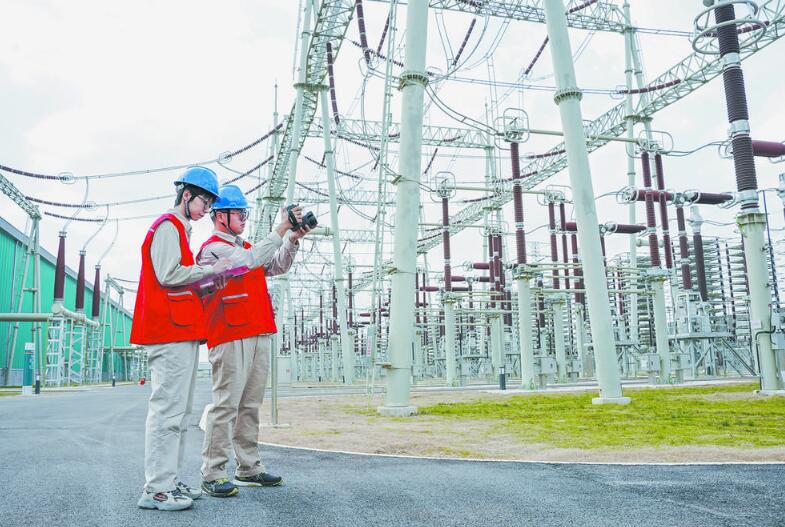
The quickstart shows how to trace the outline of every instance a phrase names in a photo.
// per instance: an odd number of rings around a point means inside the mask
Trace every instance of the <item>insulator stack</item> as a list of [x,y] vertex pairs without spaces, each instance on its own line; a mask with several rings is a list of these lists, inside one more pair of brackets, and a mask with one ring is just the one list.
[[[549,229],[550,233],[550,242],[551,262],[555,265],[558,261],[558,247],[556,233],[555,210],[555,205],[553,201],[549,201],[548,206]],[[558,270],[554,268],[552,272],[553,278],[553,289],[559,289],[559,274]]]
[[650,261],[651,267],[656,268],[661,266],[656,228],[656,222],[654,205],[653,200],[651,172],[650,171],[650,160],[648,152],[642,152],[641,158],[643,173],[643,181],[646,194],[645,202],[649,245]]
[[[578,266],[579,262],[577,235],[574,230],[570,236],[573,259],[575,266],[574,274],[577,280],[576,288],[582,290],[584,289],[584,285],[582,276],[582,268]],[[584,293],[577,293],[575,297],[577,303],[584,304]]]
[[[538,325],[541,336],[546,329],[545,308],[544,295],[540,292],[538,295],[538,310],[539,312]],[[543,287],[542,279],[537,279],[537,286],[541,291]]]
[[677,222],[679,239],[681,272],[682,280],[682,285],[684,290],[692,290],[692,281],[689,260],[689,253],[684,210],[682,206],[677,206],[676,210],[677,214]]
[[324,336],[324,313],[323,298],[323,294],[320,290],[319,299],[319,334]]
[[332,292],[332,333],[334,334],[338,332],[338,325],[337,321],[338,319],[337,296],[337,291],[335,285],[333,285]]
[[510,147],[511,151],[511,157],[513,186],[512,191],[513,195],[515,228],[516,246],[517,261],[518,265],[526,264],[526,252],[522,192],[520,182],[520,166],[519,147],[518,143],[511,143]]
[[[642,189],[636,189],[632,195],[631,201],[645,202],[647,195],[647,191]],[[651,193],[652,198],[659,200],[662,193],[660,191],[652,190]],[[673,200],[674,194],[670,192],[664,192],[665,200],[669,202]]]
[[570,289],[569,271],[566,264],[569,262],[568,248],[568,244],[566,230],[566,217],[565,204],[561,201],[559,205],[560,224],[562,247],[562,260],[565,265],[564,274],[564,279],[565,289]]
[[741,202],[742,209],[758,208],[757,181],[752,142],[750,135],[749,116],[744,79],[740,59],[740,48],[737,24],[729,23],[736,19],[734,4],[720,4],[713,10],[717,26],[717,34],[720,56],[724,65],[723,74],[728,120],[733,131],[731,138],[737,185],[737,191],[744,193]]
[[353,327],[354,322],[353,317],[353,274],[350,268],[348,272],[348,321],[349,327]]
[[646,226],[635,224],[624,224],[615,223],[611,224],[605,224],[610,227],[613,234],[638,234],[647,230]]
[[[703,240],[700,229],[701,227],[701,222],[693,220],[693,246],[695,254],[696,274],[700,296],[702,301],[708,301],[708,296],[705,268]],[[694,212],[696,209],[692,208]]]
[[660,218],[662,226],[663,238],[663,246],[667,270],[673,269],[673,258],[671,241],[669,229],[669,223],[666,198],[664,194],[665,190],[664,170],[662,157],[660,153],[655,153],[655,161],[657,188],[660,192],[658,200],[660,211]]
[[451,291],[452,287],[450,257],[451,259],[450,244],[449,221],[449,206],[447,197],[442,197],[442,223],[443,227],[442,231],[443,243],[444,269],[444,283],[445,291]]
[[527,67],[524,73],[524,77],[528,75],[534,67],[538,61],[540,57],[544,51],[549,41],[549,37],[546,37],[539,48],[532,60]]
[[493,286],[496,293],[496,298],[499,302],[498,306],[503,309],[502,293],[502,273],[503,275],[501,260],[501,235],[492,235],[493,243],[493,256],[494,278],[494,284]]
[[54,292],[54,302],[58,301],[62,302],[64,299],[65,273],[65,242],[66,234],[64,231],[59,233],[59,242],[55,273]]
[[715,239],[714,244],[714,251],[717,262],[717,267],[719,276],[721,309],[722,311],[721,315],[723,320],[728,321],[728,304],[727,306],[728,296],[726,293],[726,287],[725,272],[723,272],[723,253],[720,247],[719,239]]
[[85,251],[81,250],[80,253],[78,273],[77,278],[75,302],[75,310],[78,312],[84,312],[85,286]]
[[390,13],[388,13],[382,33],[376,51],[377,55],[380,55],[389,29],[390,23]]
[[778,142],[754,140],[752,141],[753,153],[755,156],[769,158],[776,158],[785,156],[785,144]]
[[497,237],[497,246],[499,255],[498,272],[500,279],[500,291],[501,295],[504,300],[503,308],[505,309],[504,321],[507,326],[512,326],[511,301],[511,292],[508,290],[506,282],[506,275],[504,269],[504,260],[503,239],[501,233]]
[[367,64],[370,64],[371,57],[371,53],[368,47],[368,43],[365,22],[362,0],[356,0],[356,9],[361,47]]
[[462,42],[456,55],[453,60],[452,65],[453,67],[456,66],[462,55],[468,42],[471,35],[476,24],[476,18],[473,18],[468,29],[466,34]]
[[[340,124],[340,119],[338,111],[335,80],[334,75],[333,56],[331,42],[326,42],[326,56],[328,79],[328,83],[332,109],[333,113],[333,117],[336,124]],[[323,126],[327,126],[327,123],[323,123]],[[321,163],[324,164],[324,159]]]
[[[415,305],[418,307],[422,305],[420,298],[420,273],[416,271],[415,276]],[[416,308],[415,312],[416,324],[419,325],[420,323],[420,310]]]
[[496,299],[494,291],[496,290],[496,279],[495,275],[496,269],[495,264],[493,260],[494,256],[494,247],[495,243],[493,234],[488,234],[488,253],[489,259],[488,263],[489,275],[489,280],[491,293],[490,297],[491,301],[490,304],[491,308],[497,307],[495,301]]
[[100,315],[101,287],[101,280],[100,265],[96,265],[95,269],[92,302],[92,317],[94,320],[98,320]]
[[733,272],[728,244],[726,242],[725,246],[726,266],[728,270],[728,290],[730,299],[731,319],[731,324],[728,330],[734,335],[736,331],[736,316],[734,288]]

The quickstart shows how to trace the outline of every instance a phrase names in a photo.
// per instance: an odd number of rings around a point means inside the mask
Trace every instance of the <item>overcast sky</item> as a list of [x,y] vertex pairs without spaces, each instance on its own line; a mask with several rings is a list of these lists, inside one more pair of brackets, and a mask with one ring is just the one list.
[[[278,110],[287,114],[295,97],[292,82],[298,4],[297,0],[167,1],[140,0],[130,3],[96,1],[0,0],[5,25],[0,33],[0,164],[49,175],[67,171],[79,175],[120,172],[213,160],[225,151],[241,147],[272,128],[275,80],[279,82]],[[545,35],[545,25],[515,22],[506,27],[499,19],[479,19],[467,47],[466,64],[457,77],[488,81],[488,58],[492,58],[497,81],[513,82],[535,53]],[[717,80],[655,116],[653,128],[670,132],[679,151],[726,138],[727,123],[721,81]],[[777,42],[744,63],[754,138],[783,140],[783,42]],[[581,88],[613,89],[624,82],[623,39],[620,35],[571,31],[573,52],[582,48],[575,65]],[[382,81],[374,77],[363,85],[362,51],[347,43],[341,49],[335,66],[339,111],[343,116],[380,120]],[[675,189],[736,190],[731,162],[719,158],[715,147],[690,156],[665,160],[667,187]],[[170,194],[177,171],[92,181],[88,199],[101,203]],[[689,31],[703,2],[676,0],[632,0],[633,21],[640,27]],[[428,66],[444,72],[472,19],[471,14],[430,12]],[[139,248],[151,219],[120,222],[118,241],[103,263],[106,272],[124,279],[138,278]],[[521,107],[529,113],[532,127],[558,129],[559,117],[550,92],[497,87],[498,111]],[[640,36],[647,78],[652,79],[692,52],[687,37],[645,35]],[[613,143],[590,156],[596,195],[626,186],[626,159],[623,145]],[[440,97],[457,111],[482,120],[491,94],[487,85],[447,80],[436,85]],[[481,181],[486,167],[478,151],[457,151],[442,147],[431,172],[451,170],[459,181]],[[67,185],[6,174],[25,194],[54,201],[79,202],[84,194],[84,182]],[[337,144],[337,168],[368,176],[368,181],[339,180],[342,187],[375,188],[368,151],[342,141]],[[365,1],[370,45],[377,44],[389,6],[381,2]],[[483,258],[475,232],[458,235],[452,245],[456,262]],[[67,261],[76,268],[79,249],[97,225],[74,222],[69,229]],[[110,215],[120,217],[157,214],[171,205],[167,199],[112,208]],[[619,102],[606,94],[587,94],[583,100],[584,119],[592,119]],[[608,197],[599,199],[599,220],[626,222],[627,210]],[[552,86],[550,54],[546,50],[528,81],[539,86]],[[230,166],[243,172],[269,155],[266,144],[234,159]],[[43,219],[41,244],[53,253],[63,220]],[[760,187],[774,187],[784,166],[758,161]],[[301,159],[297,180],[324,187],[325,175],[312,164]],[[525,199],[528,229],[547,222],[547,213],[532,196]],[[26,216],[5,197],[0,197],[0,215],[22,230]],[[112,239],[113,229],[108,226],[91,245],[87,263],[90,268]],[[322,258],[330,259],[330,244],[323,243],[308,255],[313,265],[302,276],[319,276]],[[342,227],[367,228],[371,224],[360,215],[343,206],[340,219]],[[551,137],[535,137],[521,147],[523,152],[541,153],[559,141]],[[346,248],[357,263],[371,262],[371,246],[357,245]],[[191,246],[198,247],[210,232],[209,218],[197,223]],[[432,106],[426,120],[431,123],[463,127]],[[439,220],[439,209],[424,192],[424,218],[431,223]],[[731,222],[733,211],[703,209],[704,217]],[[317,139],[307,141],[306,154],[320,159],[324,145]],[[441,267],[439,247],[428,256],[431,268]],[[708,234],[733,235],[732,228],[705,227]],[[402,43],[406,8],[400,8],[398,43]],[[323,224],[330,222],[326,205],[315,208]],[[393,101],[393,119],[400,121],[398,91]],[[349,39],[360,40],[355,20],[347,32]],[[568,184],[566,170],[547,184]],[[611,253],[624,249],[625,240],[610,241]],[[42,210],[68,215],[71,209],[42,206]],[[238,183],[245,189],[253,187],[256,175]],[[547,241],[547,230],[536,232],[530,239]],[[509,177],[509,159],[500,161],[503,176]],[[772,194],[769,206],[780,211],[782,204]],[[774,215],[772,227],[783,227],[782,214]],[[223,179],[234,173],[212,165]],[[454,211],[464,206],[456,201],[477,195],[457,195]],[[85,217],[102,217],[103,210],[83,213]],[[506,207],[505,218],[512,225],[512,210]],[[396,55],[402,61],[403,49],[399,44]]]

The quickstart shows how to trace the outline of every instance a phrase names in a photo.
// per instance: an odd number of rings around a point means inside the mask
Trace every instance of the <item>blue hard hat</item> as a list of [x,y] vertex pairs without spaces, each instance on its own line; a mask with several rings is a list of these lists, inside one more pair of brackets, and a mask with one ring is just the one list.
[[200,166],[194,166],[189,168],[174,182],[175,185],[188,184],[199,188],[217,197],[218,195],[218,180],[214,171],[208,168]]
[[229,184],[220,187],[217,198],[212,207],[213,210],[240,209],[248,209],[248,203],[242,190],[237,185]]

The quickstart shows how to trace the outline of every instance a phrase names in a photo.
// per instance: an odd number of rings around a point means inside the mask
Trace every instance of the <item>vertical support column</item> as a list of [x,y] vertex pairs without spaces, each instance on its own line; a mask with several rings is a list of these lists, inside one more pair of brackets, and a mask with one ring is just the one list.
[[[633,104],[633,76],[634,72],[633,63],[635,30],[631,20],[629,1],[625,0],[623,6],[623,12],[627,26],[624,33],[625,45],[625,84],[627,91],[625,102],[627,127],[626,132],[627,139],[631,141],[635,138],[634,126],[635,122],[635,116]],[[629,337],[632,342],[639,342],[640,338],[638,326],[638,293],[630,293],[630,333]],[[635,158],[635,145],[631,142],[625,144],[627,156],[627,167],[628,185],[633,188],[636,183]],[[637,270],[637,234],[630,234],[628,238],[628,248],[630,267]],[[628,224],[633,225],[637,224],[636,202],[632,201],[628,207]],[[637,273],[632,273],[630,286],[633,291],[638,288],[637,279]]]
[[387,389],[384,406],[378,408],[380,415],[407,416],[417,411],[410,403],[411,353],[414,335],[414,311],[412,303],[416,266],[420,192],[419,183],[421,172],[423,106],[424,92],[428,79],[425,70],[425,61],[427,37],[428,0],[410,0],[407,7],[405,54],[405,67],[400,76],[402,94],[401,109],[401,130],[399,164],[401,177],[397,180],[393,265],[394,269],[391,280],[390,331],[389,344],[390,369],[387,376]]
[[719,4],[714,8],[720,56],[722,61],[727,114],[731,129],[731,138],[735,172],[741,207],[737,220],[744,242],[745,257],[749,279],[750,307],[750,320],[753,344],[756,348],[760,364],[761,392],[765,393],[782,390],[785,386],[778,374],[770,336],[771,328],[770,304],[772,295],[768,280],[768,271],[765,253],[766,248],[764,234],[766,219],[759,209],[757,177],[753,153],[745,84],[741,64],[738,25],[731,22],[736,19],[734,4]]
[[445,322],[445,350],[446,382],[448,386],[456,386],[456,320],[454,308],[455,300],[451,292],[452,291],[451,262],[449,224],[449,209],[448,198],[446,195],[442,197],[442,226],[444,265],[444,294],[442,300],[444,310]]
[[526,252],[522,193],[520,182],[520,168],[519,145],[513,142],[510,146],[512,169],[514,213],[517,263],[515,274],[515,280],[517,289],[519,337],[521,372],[522,377],[521,382],[522,389],[533,389],[536,385],[536,375],[534,369],[534,356],[532,306],[532,299],[530,283],[531,276],[526,269]]
[[661,328],[666,318],[665,296],[664,291],[664,284],[667,278],[667,272],[657,268],[651,268],[649,274],[650,282],[653,293],[653,307],[655,323],[655,344],[660,363],[660,383],[665,384],[670,383],[671,366],[670,353],[668,337],[666,328]]
[[597,216],[580,104],[581,93],[577,86],[563,0],[545,0],[544,5],[552,58],[557,86],[557,91],[554,100],[560,111],[568,162],[570,180],[574,196],[577,228],[584,265],[589,313],[597,365],[597,375],[600,387],[600,397],[593,399],[594,404],[612,403],[625,405],[630,399],[622,396],[610,308],[608,304],[608,292],[605,269],[601,251]]
[[334,166],[334,153],[330,136],[328,100],[326,90],[321,90],[320,95],[320,103],[322,114],[324,145],[331,219],[335,281],[337,309],[343,367],[343,373],[344,383],[348,385],[353,384],[355,357],[352,341],[349,334],[347,323],[346,294],[343,275],[343,260],[338,219]]
[[[302,129],[304,93],[307,79],[307,61],[309,45],[311,34],[311,21],[313,6],[313,2],[306,1],[302,30],[300,37],[300,53],[298,71],[298,81],[294,86],[297,92],[295,103],[292,131],[290,137],[288,169],[287,203],[293,203],[294,195],[297,166],[300,150],[299,139]],[[325,125],[330,121],[328,116],[328,120],[324,121]]]

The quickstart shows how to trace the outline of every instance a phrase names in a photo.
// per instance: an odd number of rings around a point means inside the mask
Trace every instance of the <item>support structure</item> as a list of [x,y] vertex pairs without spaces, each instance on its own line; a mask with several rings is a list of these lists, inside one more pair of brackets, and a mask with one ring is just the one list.
[[423,106],[424,92],[428,79],[425,69],[428,19],[428,0],[409,0],[406,23],[405,67],[400,76],[402,93],[401,112],[400,176],[397,180],[393,270],[391,289],[389,353],[390,367],[387,377],[387,391],[384,405],[377,410],[384,415],[404,416],[413,414],[416,410],[410,403],[411,352],[414,341],[414,309],[412,305],[416,268],[417,241],[420,195],[419,182],[421,175],[421,133],[424,110]]
[[577,86],[563,2],[559,0],[544,0],[544,5],[552,58],[557,86],[557,92],[554,99],[559,108],[564,134],[569,173],[574,199],[579,242],[582,249],[588,308],[597,367],[597,375],[600,387],[600,397],[593,399],[595,403],[627,404],[631,399],[622,396],[611,315],[608,303],[608,293],[599,234],[597,227],[598,223],[580,104],[581,93]]

